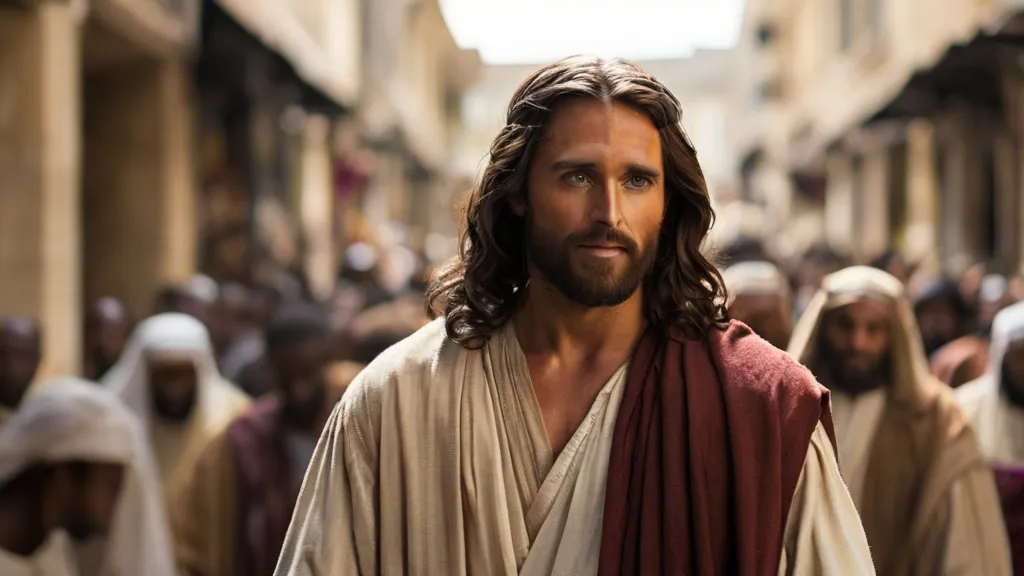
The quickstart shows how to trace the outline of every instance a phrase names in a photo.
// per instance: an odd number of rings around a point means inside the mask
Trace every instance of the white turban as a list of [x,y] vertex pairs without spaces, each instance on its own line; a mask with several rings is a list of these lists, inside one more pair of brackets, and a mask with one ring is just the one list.
[[994,377],[996,383],[1001,382],[1001,374],[1003,361],[1008,350],[1011,346],[1024,340],[1024,301],[1010,306],[1000,311],[994,318],[991,336],[991,345],[989,357],[989,371]]
[[120,359],[103,379],[103,385],[113,391],[144,424],[148,426],[152,409],[149,381],[148,360],[154,357],[163,357],[191,361],[197,373],[198,395],[197,399],[200,410],[207,404],[206,396],[216,393],[215,388],[221,381],[209,335],[204,325],[192,316],[178,313],[167,313],[154,316],[142,322],[135,330]]
[[930,374],[918,326],[903,285],[898,279],[881,270],[863,266],[854,266],[835,272],[824,279],[821,288],[812,300],[794,329],[788,351],[798,361],[813,369],[817,369],[819,332],[826,312],[861,300],[870,299],[883,301],[888,303],[892,325],[890,349],[893,370],[890,383],[890,396],[918,404],[924,401],[927,387],[936,383]]
[[153,462],[138,422],[113,394],[93,383],[73,378],[64,378],[52,382],[27,399],[0,432],[0,485],[7,482],[34,464],[79,461],[125,465],[125,477],[111,531],[107,536],[102,573],[118,576],[174,576],[174,569],[169,538]]
[[730,297],[743,296],[776,296],[783,299],[788,304],[791,289],[787,279],[777,266],[768,261],[745,261],[732,265],[723,271],[722,276]]

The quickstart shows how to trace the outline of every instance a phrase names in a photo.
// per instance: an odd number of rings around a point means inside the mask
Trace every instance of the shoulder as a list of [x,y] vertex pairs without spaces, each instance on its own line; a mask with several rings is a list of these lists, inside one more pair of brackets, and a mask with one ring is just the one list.
[[954,390],[954,394],[958,403],[968,419],[972,419],[974,414],[978,411],[984,400],[989,397],[990,393],[998,390],[994,385],[991,375],[985,375],[959,387]]
[[451,364],[462,348],[447,338],[443,319],[436,319],[410,336],[387,349],[369,364],[353,379],[336,407],[337,424],[343,428],[354,426],[379,430],[382,406],[389,399],[423,390],[429,383],[435,380],[433,376]]
[[724,379],[749,391],[773,395],[780,393],[803,395],[818,398],[827,391],[818,383],[810,371],[786,352],[775,347],[757,335],[746,325],[737,321],[731,321],[725,330],[712,329],[708,334],[709,345]]
[[219,377],[212,389],[213,393],[217,399],[219,405],[223,406],[227,410],[231,411],[237,414],[252,404],[252,399],[247,393],[231,382]]
[[437,368],[446,349],[455,345],[447,339],[443,318],[439,318],[422,327],[410,336],[393,345],[378,356],[352,379],[343,400],[350,399],[354,403],[378,395],[402,378],[431,372]]
[[962,393],[956,392],[938,379],[929,375],[923,377],[924,381],[919,383],[920,397],[919,403],[910,407],[911,412],[907,414],[914,426],[927,431],[926,435],[935,440],[943,441],[947,444],[959,441],[975,442],[969,419],[970,410],[965,410],[965,406],[961,403],[961,394],[969,401],[973,399],[978,390],[974,386]]

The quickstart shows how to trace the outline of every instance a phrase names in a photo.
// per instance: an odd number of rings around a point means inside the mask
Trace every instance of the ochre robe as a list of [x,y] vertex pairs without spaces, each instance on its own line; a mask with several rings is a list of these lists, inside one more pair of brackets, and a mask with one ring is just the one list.
[[[446,339],[443,320],[437,320],[382,355],[358,377],[331,417],[309,469],[277,569],[278,575],[381,574],[587,575],[597,573],[609,456],[616,417],[625,382],[625,365],[607,382],[564,450],[553,456],[524,358],[510,322],[480,351],[467,350]],[[780,574],[834,574],[869,575],[874,573],[864,533],[838,469],[831,443],[821,424],[812,435],[786,526]]]

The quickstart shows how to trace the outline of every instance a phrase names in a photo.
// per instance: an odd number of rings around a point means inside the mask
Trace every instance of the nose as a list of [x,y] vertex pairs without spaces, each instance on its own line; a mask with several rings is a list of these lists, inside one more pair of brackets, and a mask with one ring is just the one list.
[[592,212],[591,216],[594,222],[606,225],[611,228],[617,227],[620,223],[621,217],[619,191],[617,183],[613,181],[609,181],[602,186],[592,188]]
[[868,350],[870,345],[870,339],[867,330],[861,329],[856,329],[852,331],[851,340],[851,348],[856,352],[862,352]]

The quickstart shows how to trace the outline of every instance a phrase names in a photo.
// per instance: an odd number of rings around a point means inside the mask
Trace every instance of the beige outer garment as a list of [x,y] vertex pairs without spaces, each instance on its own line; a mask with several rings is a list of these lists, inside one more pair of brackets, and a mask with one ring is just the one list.
[[[598,567],[607,468],[616,416],[625,383],[626,367],[621,367],[600,392],[589,413],[558,458],[553,457],[526,364],[511,323],[496,334],[482,351],[468,351],[446,339],[442,320],[437,320],[382,355],[362,373],[336,408],[311,463],[276,572],[279,576],[374,575],[595,575]],[[873,575],[865,534],[837,467],[828,437],[820,425],[812,438],[787,525],[780,574]]]
[[[867,519],[873,511],[863,509],[873,451],[877,446],[876,435],[892,402],[898,407],[927,405],[929,395],[952,395],[947,388],[930,376],[916,323],[899,281],[884,272],[864,267],[851,267],[827,277],[796,328],[789,351],[793,356],[819,374],[817,347],[821,318],[827,310],[864,298],[881,298],[892,304],[894,322],[892,332],[893,383],[889,386],[854,397],[832,390],[832,413],[842,470],[854,501]],[[920,514],[927,521],[893,529],[912,534],[917,561],[909,563],[921,566],[942,566],[941,574],[995,576],[1011,574],[1009,549],[998,496],[991,472],[980,464],[934,471],[940,476],[955,474],[948,482],[923,483],[916,487],[930,497],[918,496],[924,502],[936,497],[931,513]],[[980,453],[971,430],[966,430],[949,449],[959,455],[951,460],[963,462]],[[936,494],[931,489],[937,486],[948,486],[942,493]],[[895,470],[900,463],[885,463]],[[904,561],[914,560],[914,555],[906,555]],[[895,569],[902,576],[904,569]]]

